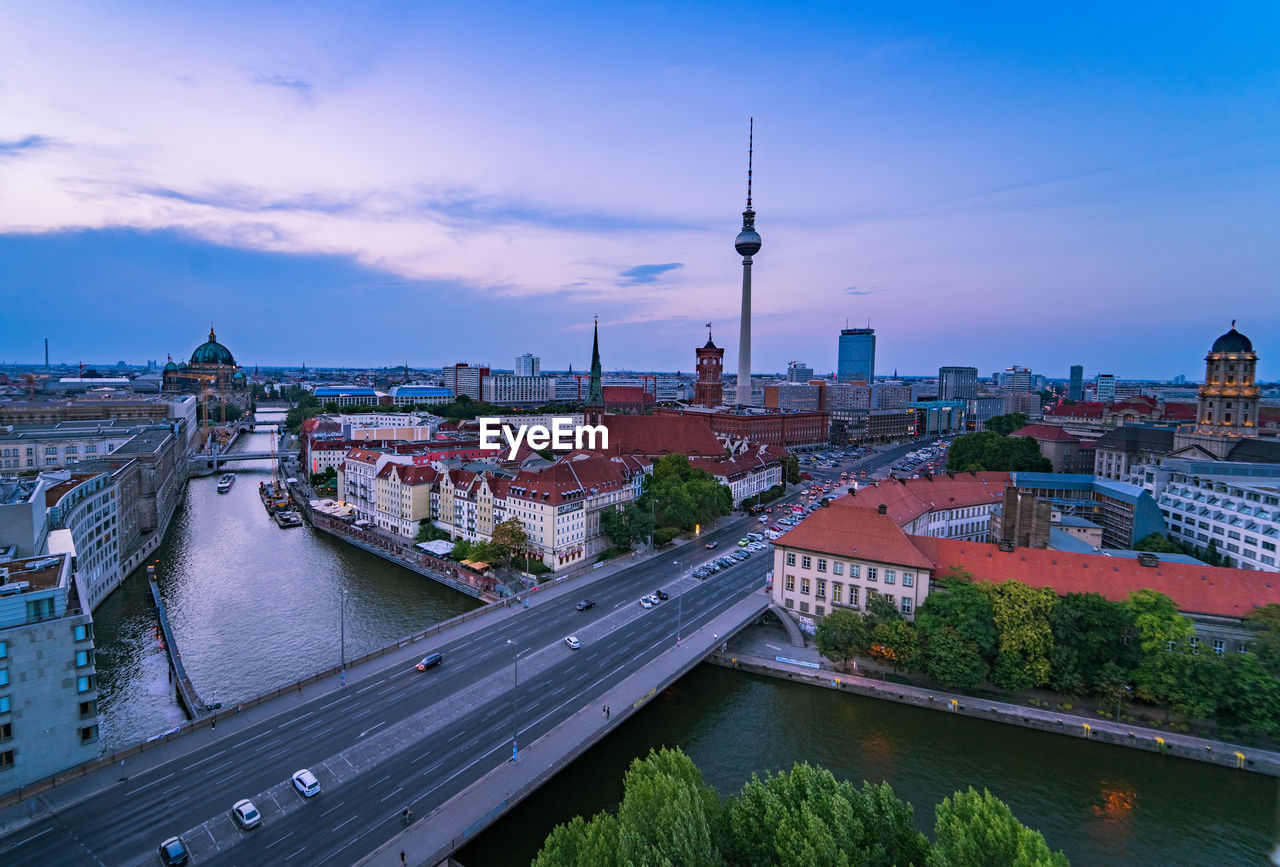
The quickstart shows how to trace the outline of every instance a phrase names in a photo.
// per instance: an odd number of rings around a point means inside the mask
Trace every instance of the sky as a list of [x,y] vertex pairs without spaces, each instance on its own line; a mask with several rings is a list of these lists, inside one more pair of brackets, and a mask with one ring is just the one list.
[[835,370],[838,332],[846,323],[877,329],[877,373],[932,374],[941,365],[975,365],[984,376],[1015,363],[1058,378],[1073,364],[1130,378],[1202,376],[1204,352],[1235,318],[1260,353],[1259,379],[1280,379],[1280,5],[1148,3],[1031,7],[820,3],[14,3],[0,8],[0,363],[42,360],[46,336],[55,362],[185,359],[213,327],[242,365],[438,366],[464,360],[508,368],[522,352],[541,356],[544,369],[586,368],[597,316],[605,369],[689,370],[710,321],[728,371],[736,370],[742,262],[733,249],[745,199],[748,118],[755,117],[754,204],[763,245],[753,267],[752,367],[763,374],[800,359],[822,373]]

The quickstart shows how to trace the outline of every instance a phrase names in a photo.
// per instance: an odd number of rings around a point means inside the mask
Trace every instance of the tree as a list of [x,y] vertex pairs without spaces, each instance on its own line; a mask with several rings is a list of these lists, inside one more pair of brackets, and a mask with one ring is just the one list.
[[948,451],[947,469],[954,472],[1007,471],[1049,472],[1052,468],[1051,462],[1043,457],[1035,440],[1029,437],[1010,437],[989,430],[981,432],[961,435],[953,442]]
[[509,564],[513,556],[528,550],[529,537],[522,523],[518,518],[512,517],[496,525],[493,530],[489,544],[494,553],[498,554],[498,559],[504,564]]
[[927,640],[938,630],[949,627],[966,639],[975,643],[979,652],[988,662],[994,659],[999,638],[995,623],[990,597],[977,588],[968,574],[962,570],[954,570],[939,580],[917,612],[915,624],[918,633]]
[[1274,675],[1280,676],[1280,604],[1269,603],[1251,611],[1244,619],[1244,624],[1251,632],[1249,644],[1251,649],[1263,666]]
[[416,542],[427,542],[448,539],[448,533],[433,525],[429,519],[425,518],[419,521],[419,525],[416,537]]
[[1049,654],[1054,642],[1048,616],[1058,599],[1050,588],[1035,589],[1016,581],[1007,581],[999,584],[984,583],[976,586],[991,598],[994,620],[999,636],[999,649],[993,673],[993,682],[1005,689],[1018,691],[1049,683],[1051,670]]
[[471,549],[471,545],[466,539],[459,539],[455,541],[452,553],[452,557],[460,562],[470,559]]
[[875,787],[865,782],[860,790],[850,781],[838,781],[829,771],[805,763],[761,780],[755,775],[725,807],[721,829],[721,852],[725,863],[750,867],[770,865],[872,865],[923,864],[930,844],[912,824],[913,809],[896,797],[887,782]]
[[1118,664],[1127,660],[1129,653],[1124,643],[1124,636],[1133,625],[1130,611],[1125,604],[1111,601],[1097,593],[1074,593],[1063,596],[1049,612],[1049,621],[1053,637],[1053,647],[1051,653],[1051,683],[1055,690],[1076,695],[1090,691],[1095,679],[1107,663]]
[[903,621],[903,616],[894,603],[883,595],[876,593],[869,593],[866,608],[866,617],[868,629],[873,629],[879,625]]
[[818,626],[815,635],[815,641],[821,655],[839,665],[845,665],[857,655],[864,652],[869,642],[869,630],[862,616],[846,608],[836,608],[827,615]]
[[1134,550],[1158,553],[1165,553],[1184,554],[1188,553],[1181,544],[1162,533],[1152,533],[1138,541],[1134,546]]
[[980,796],[971,786],[967,792],[959,792],[941,802],[935,810],[935,842],[927,861],[930,867],[967,867],[987,865],[991,867],[1030,867],[1034,865],[1067,865],[1068,861],[1063,853],[1051,851],[1042,834],[1025,826],[1016,819],[1009,807],[985,789]]
[[878,623],[871,630],[869,651],[874,659],[893,668],[895,672],[913,669],[919,654],[919,642],[915,630],[903,619]]
[[637,506],[643,510],[652,509],[656,514],[656,526],[675,527],[688,531],[699,525],[709,524],[717,518],[729,514],[732,509],[732,493],[728,487],[721,484],[703,470],[691,466],[686,455],[672,454],[661,457],[654,465],[652,473],[643,480],[644,490]]
[[1026,426],[1029,420],[1027,414],[1015,412],[992,417],[985,422],[986,431],[993,432],[998,435],[1007,437]]
[[784,464],[785,474],[785,484],[793,485],[801,483],[799,460],[796,456],[792,455],[786,459]]
[[1191,621],[1178,612],[1176,604],[1168,596],[1149,589],[1141,589],[1130,593],[1126,605],[1139,638],[1139,648],[1144,660],[1181,643],[1190,638],[1194,631]]
[[925,644],[922,655],[923,669],[930,677],[949,688],[963,690],[977,689],[986,681],[989,669],[980,652],[977,643],[963,636],[952,626],[944,626],[932,632]]
[[1220,703],[1220,712],[1230,721],[1244,725],[1255,733],[1274,738],[1280,738],[1280,681],[1255,653],[1233,654],[1225,660],[1228,682]]

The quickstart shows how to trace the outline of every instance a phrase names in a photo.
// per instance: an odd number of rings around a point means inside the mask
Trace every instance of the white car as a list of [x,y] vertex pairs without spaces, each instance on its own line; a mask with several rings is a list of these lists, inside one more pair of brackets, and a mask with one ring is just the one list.
[[581,648],[581,641],[574,636],[569,636],[564,639],[564,643],[571,649],[575,650]]
[[257,827],[261,824],[261,815],[251,800],[243,799],[235,803],[231,812],[233,818],[242,829],[247,830]]
[[310,770],[303,769],[296,772],[292,775],[292,783],[295,789],[305,798],[309,798],[319,793],[320,787],[318,780]]
[[640,605],[645,609],[651,609],[653,606],[653,604],[648,596],[645,596],[640,599]]

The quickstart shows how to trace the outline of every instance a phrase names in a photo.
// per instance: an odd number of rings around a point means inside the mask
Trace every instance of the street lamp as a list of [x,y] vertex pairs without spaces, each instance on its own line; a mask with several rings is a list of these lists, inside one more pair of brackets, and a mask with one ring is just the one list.
[[[1124,692],[1118,692],[1117,699],[1117,711],[1115,720],[1118,724],[1120,722],[1121,706],[1121,702]],[[1132,690],[1128,684],[1123,687],[1126,692]]]
[[[517,650],[514,654],[513,671],[512,714],[513,735],[512,742],[512,752],[511,761],[518,761],[518,661],[522,651]],[[508,638],[505,643],[515,648],[515,642]]]

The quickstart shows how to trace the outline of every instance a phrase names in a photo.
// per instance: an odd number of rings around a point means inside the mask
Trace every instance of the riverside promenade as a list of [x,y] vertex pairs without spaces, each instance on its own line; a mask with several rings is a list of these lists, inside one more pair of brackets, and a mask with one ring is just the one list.
[[1280,753],[1080,715],[882,681],[875,677],[838,671],[812,646],[797,648],[789,645],[778,629],[753,627],[743,631],[721,651],[708,657],[707,661],[720,666],[851,694],[908,704],[944,713],[950,713],[1077,738],[1280,777]]

